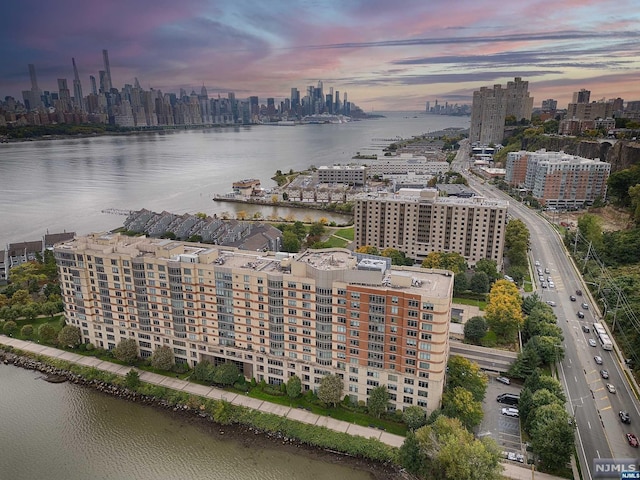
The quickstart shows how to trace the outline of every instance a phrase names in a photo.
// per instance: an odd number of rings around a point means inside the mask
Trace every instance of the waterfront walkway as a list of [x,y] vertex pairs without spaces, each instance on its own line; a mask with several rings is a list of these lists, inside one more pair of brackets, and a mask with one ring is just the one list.
[[[227,391],[149,372],[138,370],[141,380],[148,383],[216,400],[224,400],[233,404],[281,416],[307,424],[325,427],[332,430],[368,438],[374,438],[388,445],[399,448],[404,441],[404,437],[373,428],[365,427],[328,417],[317,415],[303,409],[284,406],[249,397],[245,395]],[[53,358],[60,359],[80,365],[124,376],[133,368],[101,360],[95,357],[81,355],[31,342],[24,341],[0,335],[0,345],[4,345]],[[536,479],[541,480],[561,480],[557,477],[537,472],[533,476],[530,468],[507,462],[503,462],[505,477],[518,480]]]

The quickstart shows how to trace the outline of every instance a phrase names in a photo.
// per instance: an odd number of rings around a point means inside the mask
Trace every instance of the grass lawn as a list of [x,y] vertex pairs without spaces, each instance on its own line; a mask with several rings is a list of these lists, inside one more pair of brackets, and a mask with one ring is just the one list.
[[354,240],[354,227],[350,227],[346,228],[340,229],[334,232],[334,235],[343,238],[347,240],[352,241]]
[[330,236],[324,243],[330,246],[331,247],[338,247],[342,248],[346,247],[349,243],[347,240],[333,236]]
[[457,304],[455,303],[460,304],[479,307],[480,310],[484,310],[486,306],[487,302],[479,300],[463,298],[459,297],[456,297],[452,299],[452,303]]

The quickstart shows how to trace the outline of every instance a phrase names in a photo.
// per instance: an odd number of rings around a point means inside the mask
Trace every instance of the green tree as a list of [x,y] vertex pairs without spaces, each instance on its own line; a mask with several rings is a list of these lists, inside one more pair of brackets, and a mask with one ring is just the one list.
[[294,253],[299,251],[301,247],[301,243],[299,239],[294,232],[288,230],[283,233],[282,247],[284,252]]
[[469,284],[469,288],[475,293],[488,293],[490,286],[490,280],[487,274],[481,271],[476,273],[473,275]]
[[372,255],[380,255],[380,253],[376,246],[365,245],[358,247],[355,251],[356,253],[360,253]]
[[415,430],[425,425],[426,423],[426,409],[416,405],[412,405],[404,409],[402,413],[402,417],[403,421],[407,426],[408,430]]
[[465,274],[464,273],[455,275],[454,280],[454,295],[458,295],[464,292],[469,289],[469,283]]
[[486,375],[477,364],[461,356],[455,355],[451,355],[447,364],[447,380],[446,389],[451,392],[457,387],[461,387],[467,390],[471,393],[474,400],[480,402],[484,399],[488,383],[488,379]]
[[215,369],[214,378],[213,376],[214,383],[221,385],[227,385],[229,386],[234,384],[238,381],[240,376],[240,372],[236,364],[232,362],[227,362],[220,365]]
[[462,255],[456,252],[430,252],[422,262],[422,268],[428,268],[450,270],[456,275],[464,273],[468,269],[466,261]]
[[377,418],[380,418],[381,414],[385,412],[388,406],[390,397],[386,385],[380,385],[382,386],[374,387],[370,392],[368,398],[368,409],[369,413]]
[[586,213],[582,215],[578,220],[578,230],[588,244],[590,242],[597,251],[601,251],[603,246],[603,237],[601,221],[599,217],[595,215]]
[[24,289],[20,289],[15,291],[11,297],[11,306],[24,306],[32,302],[31,295],[28,290]]
[[114,354],[115,358],[128,364],[133,364],[138,358],[138,346],[135,339],[122,339],[114,349]]
[[194,369],[193,375],[196,380],[210,384],[213,383],[215,369],[209,360],[204,360],[197,363]]
[[125,376],[125,383],[126,387],[132,390],[136,390],[141,383],[140,376],[137,370],[132,368]]
[[534,418],[531,423],[531,441],[533,449],[544,466],[550,470],[557,470],[564,467],[570,460],[574,450],[574,431],[575,427],[566,410],[560,405],[555,403],[538,407],[533,414]]
[[481,423],[483,417],[482,402],[474,399],[472,392],[466,389],[458,386],[451,390],[449,389],[443,396],[443,414],[449,417],[459,419],[468,430],[471,430]]
[[[81,333],[79,328],[75,326],[71,325],[65,325],[61,330],[58,335],[58,342],[61,346],[74,348],[81,343]],[[39,332],[42,336],[42,327]]]
[[324,404],[336,406],[340,401],[342,397],[343,385],[343,380],[337,375],[332,374],[326,375],[322,378],[317,394],[319,400]]
[[41,325],[38,329],[38,336],[40,340],[45,343],[51,343],[53,339],[54,339],[56,335],[56,330],[50,323],[46,323]]
[[4,323],[3,328],[3,332],[5,335],[12,336],[17,330],[17,325],[15,321],[10,320],[5,322]]
[[380,254],[381,256],[391,258],[392,265],[398,265],[402,266],[403,265],[410,266],[414,264],[414,260],[407,257],[405,253],[393,248],[385,248]]
[[465,323],[464,328],[464,338],[472,343],[478,344],[488,331],[487,323],[483,317],[479,316],[474,316]]
[[[524,389],[521,393],[519,404],[518,406],[520,414],[521,424],[526,432],[531,432],[532,424],[535,418],[535,413],[537,409],[545,405],[556,404],[563,405],[563,401],[548,390],[543,388],[531,393],[530,397],[525,397],[525,402],[522,404]],[[527,393],[531,391],[526,388]]]
[[413,430],[409,430],[402,445],[399,450],[399,462],[407,471],[421,478],[427,478],[427,469],[426,465],[427,459],[425,453],[422,452],[420,443],[419,443]]
[[481,272],[485,273],[489,279],[490,283],[494,282],[500,278],[500,274],[497,270],[497,261],[485,258],[484,258],[477,261],[474,270],[476,273]]
[[24,325],[21,329],[21,336],[22,336],[28,339],[32,338],[32,337],[34,333],[34,329],[32,325],[30,324],[26,324],[28,325]]
[[533,343],[542,364],[547,365],[560,361],[564,358],[564,348],[560,342],[560,338],[553,336],[535,336],[526,344]]
[[292,375],[288,380],[286,384],[286,390],[288,395],[290,399],[294,399],[300,396],[302,389],[302,384],[301,379],[296,375]]
[[533,344],[527,343],[517,357],[515,361],[511,366],[509,370],[509,376],[520,379],[525,379],[537,369],[540,364],[540,359],[536,349]]
[[152,355],[151,360],[151,365],[155,368],[167,371],[171,370],[175,362],[175,357],[173,352],[171,348],[167,346],[160,346],[155,349]]

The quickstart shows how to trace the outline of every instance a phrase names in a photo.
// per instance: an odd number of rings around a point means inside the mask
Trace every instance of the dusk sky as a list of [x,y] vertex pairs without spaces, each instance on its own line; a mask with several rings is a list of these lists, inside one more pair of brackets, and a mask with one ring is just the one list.
[[234,91],[239,100],[250,96],[288,98],[292,86],[302,91],[322,80],[326,89],[333,87],[367,112],[385,110],[423,110],[426,101],[469,103],[473,90],[521,77],[529,82],[529,90],[537,107],[543,99],[555,98],[564,109],[573,92],[583,88],[591,90],[591,101],[619,97],[627,101],[640,99],[640,0],[514,0],[213,0],[22,0],[3,2],[0,35],[0,99],[9,94],[22,100],[21,91],[31,88],[27,64],[35,63],[40,90],[57,91],[56,78],[67,78],[71,87],[73,76],[71,58],[75,56],[85,96],[90,92],[89,76],[103,69],[101,49],[108,49],[114,86],[120,88],[137,77],[142,87],[177,93],[182,88],[199,91],[203,83],[211,96]]

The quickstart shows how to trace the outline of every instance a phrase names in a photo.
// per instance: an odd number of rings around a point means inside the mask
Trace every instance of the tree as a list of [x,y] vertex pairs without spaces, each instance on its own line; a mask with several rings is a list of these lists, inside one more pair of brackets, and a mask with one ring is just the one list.
[[302,384],[301,379],[296,375],[292,375],[288,380],[286,384],[286,388],[287,394],[291,400],[296,398],[301,395],[302,389]]
[[368,399],[368,408],[369,414],[373,415],[377,418],[380,418],[380,415],[386,411],[388,406],[390,397],[386,385],[382,385],[372,389],[369,394]]
[[401,265],[399,266],[405,265],[410,266],[414,264],[414,260],[407,257],[405,253],[393,248],[385,248],[380,254],[381,256],[391,258],[392,265]]
[[578,220],[578,230],[588,244],[590,242],[597,251],[601,251],[603,246],[603,238],[601,221],[599,217],[588,213],[581,216]]
[[542,364],[548,365],[560,361],[564,358],[564,348],[561,344],[559,338],[554,336],[535,336],[526,344],[533,343]]
[[456,252],[430,252],[422,262],[422,268],[428,268],[448,270],[452,271],[456,275],[464,273],[467,269],[467,265],[466,261],[462,255]]
[[3,328],[3,333],[6,335],[11,336],[15,333],[17,329],[17,325],[15,321],[9,320],[4,323]]
[[488,382],[487,376],[480,369],[477,363],[472,362],[466,358],[456,355],[451,355],[447,364],[447,383],[446,387],[447,391],[452,391],[457,387],[462,387],[470,392],[474,400],[480,402],[484,399]]
[[10,302],[12,306],[19,305],[23,306],[28,304],[32,302],[31,296],[28,290],[24,289],[20,289],[15,291],[11,298],[11,302]]
[[23,337],[30,338],[33,336],[34,330],[33,326],[29,324],[25,325],[21,328],[21,334]]
[[380,254],[378,249],[376,248],[378,247],[367,245],[366,245],[358,247],[355,251],[356,253],[360,253],[372,255],[376,255],[376,256]]
[[490,281],[489,277],[486,273],[481,271],[476,273],[473,275],[469,284],[469,288],[475,293],[479,293],[479,294],[488,292],[490,287]]
[[213,383],[215,369],[211,363],[211,362],[207,360],[202,361],[197,363],[194,369],[193,375],[196,380],[208,383],[209,384]]
[[215,368],[214,378],[213,376],[214,383],[221,385],[227,385],[229,386],[234,384],[239,380],[240,372],[236,364],[232,362],[227,362]]
[[115,358],[128,364],[133,364],[138,358],[138,345],[134,339],[123,339],[119,343],[114,350],[114,354]]
[[[81,333],[79,328],[75,326],[71,325],[65,325],[61,330],[58,335],[58,343],[63,347],[69,347],[74,348],[81,343]],[[42,329],[40,329],[40,333],[42,333]]]
[[155,349],[152,355],[151,360],[151,365],[155,368],[167,371],[171,370],[175,362],[175,357],[173,352],[171,348],[167,346],[160,346]]
[[40,326],[38,330],[38,336],[41,341],[45,343],[51,343],[54,338],[55,338],[56,334],[55,328],[51,324],[45,323]]
[[[556,403],[563,406],[563,402],[549,390],[543,388],[531,393],[530,397],[525,397],[525,402],[523,403],[522,391],[518,406],[522,425],[526,432],[530,432],[535,415],[536,409],[545,405],[548,405]],[[531,391],[526,388],[527,393]]]
[[555,403],[538,407],[533,414],[534,418],[531,423],[531,441],[533,449],[544,466],[550,470],[556,470],[562,468],[569,462],[574,449],[574,431],[575,427],[568,414],[562,405]]
[[476,401],[470,391],[462,387],[457,386],[452,390],[448,390],[443,396],[443,414],[449,417],[459,419],[466,428],[470,431],[481,423],[483,416],[482,404],[481,401]]
[[464,273],[460,274],[455,275],[454,280],[454,287],[453,287],[455,296],[456,295],[458,295],[467,290],[468,290],[469,286],[468,285],[468,281],[466,276]]
[[479,344],[480,340],[484,337],[487,331],[487,323],[483,317],[479,316],[474,316],[465,323],[464,328],[464,335],[465,339],[475,344]]
[[450,479],[457,478],[471,480],[497,480],[501,478],[501,470],[499,450],[493,441],[487,438],[480,440],[475,439],[472,433],[466,430],[458,419],[454,419],[444,416],[439,416],[432,424],[421,427],[412,434],[408,435],[401,449],[400,456],[403,462],[403,466],[408,470],[424,479]]
[[484,272],[488,277],[490,282],[492,283],[499,279],[500,275],[497,269],[497,261],[485,258],[484,258],[477,261],[474,270],[476,273],[480,272]]
[[132,368],[126,375],[125,378],[125,384],[127,388],[134,390],[139,386],[141,382],[140,380],[140,376],[137,370],[136,370]]
[[289,230],[283,232],[282,248],[284,252],[294,253],[299,251],[301,246],[301,242],[295,234],[295,233]]
[[328,405],[332,405],[335,407],[342,397],[343,385],[343,380],[338,375],[332,374],[323,376],[317,394],[320,401]]
[[515,361],[511,366],[509,370],[509,376],[520,379],[525,379],[535,371],[541,363],[536,349],[532,343],[531,346],[529,341],[518,355]]
[[410,431],[418,429],[426,424],[426,412],[423,408],[416,405],[412,405],[404,409],[402,415],[403,421],[407,426]]
[[500,280],[495,282],[489,295],[489,302],[485,310],[485,317],[490,328],[493,331],[507,343],[514,341],[517,333],[523,322],[523,317],[521,307],[522,300],[518,293],[517,287],[513,284],[504,280]]

